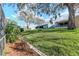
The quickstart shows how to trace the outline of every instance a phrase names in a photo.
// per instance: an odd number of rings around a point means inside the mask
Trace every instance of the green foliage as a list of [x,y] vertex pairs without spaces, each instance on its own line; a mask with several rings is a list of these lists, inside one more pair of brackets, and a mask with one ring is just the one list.
[[65,28],[57,28],[53,29],[48,29],[44,30],[46,29],[42,30],[44,29],[40,30],[34,30],[30,31],[30,33],[24,36],[27,38],[27,41],[34,45],[36,48],[40,50],[44,53],[48,55],[61,56],[61,55],[64,56],[78,56],[79,54],[79,29],[72,30],[68,30]]
[[15,22],[12,21],[8,22],[8,23],[5,30],[7,42],[11,42],[9,43],[16,41],[17,38],[18,40],[18,36],[20,32],[20,28],[17,26]]

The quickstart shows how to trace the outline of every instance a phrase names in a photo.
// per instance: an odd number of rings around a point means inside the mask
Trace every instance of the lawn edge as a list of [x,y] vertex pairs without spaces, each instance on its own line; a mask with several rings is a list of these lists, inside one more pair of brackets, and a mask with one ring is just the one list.
[[22,40],[32,49],[38,54],[41,56],[48,56],[36,48],[27,41],[26,40],[26,39],[22,37],[21,40]]

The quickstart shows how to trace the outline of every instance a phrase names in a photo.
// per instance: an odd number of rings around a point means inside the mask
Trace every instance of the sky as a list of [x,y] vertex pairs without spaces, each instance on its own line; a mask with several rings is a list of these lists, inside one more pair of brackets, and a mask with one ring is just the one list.
[[[15,10],[18,8],[16,6],[12,7],[13,6],[8,6],[6,3],[3,7],[4,15],[5,13],[6,18],[10,18],[8,19],[16,21],[17,25],[18,25],[22,27],[26,25],[26,23],[22,20],[17,19],[16,16],[17,16],[15,12]],[[42,15],[44,19],[48,19],[48,16],[44,14]]]
[[[3,6],[3,10],[6,17],[6,18],[10,18],[8,19],[16,21],[17,25],[21,26],[22,27],[26,25],[26,23],[22,20],[17,19],[16,16],[17,16],[15,12],[16,9],[17,11],[17,7],[15,5],[14,7],[10,6],[8,6],[7,4]],[[44,16],[42,16],[45,21],[49,21],[49,16],[44,14],[42,15]],[[68,10],[66,8],[65,12],[62,12],[61,15],[63,15],[68,14]],[[63,16],[62,18],[64,18]]]
[[15,10],[18,8],[16,6],[14,7],[6,5],[4,5],[3,8],[4,13],[7,19],[8,17],[11,21],[12,20],[16,21],[17,25],[21,26],[22,28],[26,23],[22,20],[20,20],[15,17],[17,16]]

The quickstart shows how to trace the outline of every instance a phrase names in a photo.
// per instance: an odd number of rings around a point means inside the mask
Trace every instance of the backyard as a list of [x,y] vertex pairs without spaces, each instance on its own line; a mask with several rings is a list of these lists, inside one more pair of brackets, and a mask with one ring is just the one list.
[[0,4],[0,55],[11,56],[79,56],[79,4],[75,3],[11,3],[13,4],[6,3],[8,4],[3,3],[5,4]]
[[27,40],[27,41],[41,51],[47,55],[62,56],[60,55],[69,56],[78,56],[79,54],[79,29],[72,30],[68,30],[65,28],[58,28],[54,29],[49,29],[35,30],[27,31],[21,34],[28,39]]

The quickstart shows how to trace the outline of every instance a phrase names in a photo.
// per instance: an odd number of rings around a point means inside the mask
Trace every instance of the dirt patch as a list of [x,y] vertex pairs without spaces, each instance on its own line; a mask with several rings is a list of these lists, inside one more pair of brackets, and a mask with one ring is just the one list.
[[5,48],[4,51],[5,55],[8,56],[39,56],[37,53],[26,44],[24,43],[20,40],[19,40],[14,43],[7,43]]

